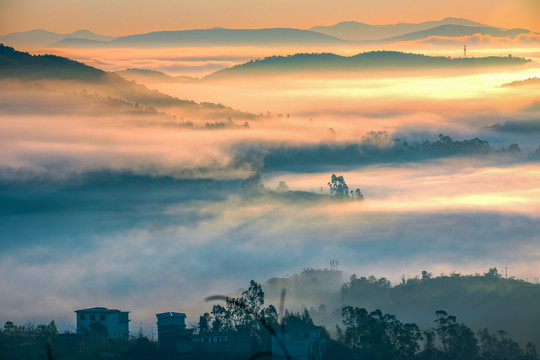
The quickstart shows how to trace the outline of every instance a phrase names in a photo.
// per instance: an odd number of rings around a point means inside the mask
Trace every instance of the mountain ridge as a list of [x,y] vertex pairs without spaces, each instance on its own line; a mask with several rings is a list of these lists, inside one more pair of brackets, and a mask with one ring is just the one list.
[[477,27],[457,25],[447,24],[421,31],[413,32],[398,36],[369,42],[378,43],[388,43],[400,41],[411,41],[424,39],[433,36],[454,37],[471,36],[476,34],[487,35],[494,37],[509,37],[526,33],[529,33],[529,30],[517,28],[514,29],[502,30],[492,27],[487,26]]
[[347,41],[313,31],[289,28],[243,29],[212,28],[208,29],[180,30],[176,31],[157,31],[120,37],[110,41],[81,41],[71,38],[64,39],[51,45],[53,47],[66,47],[89,46],[102,47],[121,46],[154,47],[175,45],[176,46],[203,46],[208,45],[212,46],[223,45],[277,45],[281,44],[296,45],[326,45],[345,44]]
[[0,36],[0,43],[6,44],[15,48],[21,48],[25,50],[43,48],[47,47],[51,44],[66,38],[72,38],[96,41],[110,41],[116,37],[97,34],[85,29],[78,30],[68,34],[63,34],[41,29],[36,29],[28,31],[12,33]]
[[[80,91],[94,91],[110,98],[117,99],[139,105],[155,108],[162,110],[176,107],[187,113],[200,115],[207,118],[225,119],[230,116],[241,119],[256,119],[256,115],[231,108],[225,105],[206,102],[197,103],[191,100],[184,100],[150,89],[145,86],[125,79],[114,73],[104,71],[70,59],[54,55],[32,55],[26,52],[20,52],[11,47],[0,44],[0,79],[29,81],[44,80],[65,80],[78,83],[72,86]],[[69,87],[66,82],[65,87]]]
[[461,18],[448,17],[444,19],[435,21],[428,21],[420,23],[403,23],[376,25],[353,21],[345,21],[329,26],[315,26],[309,29],[315,31],[340,38],[346,40],[356,41],[377,40],[403,35],[408,33],[430,29],[442,25],[446,25],[450,24],[455,25],[483,27],[489,27],[487,25]]
[[489,66],[500,65],[519,65],[532,61],[522,58],[506,57],[461,58],[439,57],[393,51],[370,51],[351,56],[343,56],[330,53],[308,53],[285,56],[274,56],[255,60],[218,71],[206,76],[202,80],[218,79],[236,75],[251,75],[288,73],[295,72],[301,73],[314,72],[319,73],[331,71],[345,72],[352,71],[362,71],[380,69],[397,69],[401,70],[410,69],[440,68],[442,67],[455,68]]

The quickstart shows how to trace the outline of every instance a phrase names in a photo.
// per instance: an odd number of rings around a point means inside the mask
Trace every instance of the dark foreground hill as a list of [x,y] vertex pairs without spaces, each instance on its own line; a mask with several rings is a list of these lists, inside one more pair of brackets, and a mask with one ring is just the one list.
[[184,113],[203,118],[215,118],[224,119],[231,117],[242,119],[254,119],[255,115],[242,112],[220,104],[206,103],[197,103],[193,101],[179,99],[148,88],[135,82],[129,81],[114,73],[110,73],[63,57],[52,55],[32,55],[28,53],[18,51],[10,47],[0,44],[0,80],[31,82],[39,81],[41,87],[48,88],[54,91],[82,91],[134,104],[138,109],[142,106],[156,108],[160,110],[175,108],[180,110]]
[[252,75],[302,73],[349,72],[379,70],[394,70],[452,68],[476,68],[494,66],[504,66],[521,65],[531,61],[523,58],[506,57],[456,58],[433,56],[392,51],[373,51],[358,54],[350,57],[327,53],[298,54],[286,56],[274,56],[256,60],[218,71],[205,77],[205,79],[217,79],[235,76]]
[[11,78],[28,80],[32,80],[48,78],[88,81],[94,82],[103,80],[107,72],[85,65],[85,64],[62,57],[53,55],[41,55],[33,56],[26,52],[20,52],[11,47],[0,44],[0,78]]

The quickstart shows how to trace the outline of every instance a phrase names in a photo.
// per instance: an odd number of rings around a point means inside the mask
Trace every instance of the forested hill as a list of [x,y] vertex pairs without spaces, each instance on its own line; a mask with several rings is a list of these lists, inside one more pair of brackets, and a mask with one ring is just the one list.
[[503,277],[493,268],[484,274],[468,275],[451,274],[433,277],[428,271],[414,278],[404,279],[400,284],[393,286],[386,278],[352,276],[344,285],[340,276],[329,276],[330,271],[306,270],[300,274],[284,278],[276,278],[268,280],[265,290],[270,298],[278,299],[282,288],[286,289],[288,305],[299,304],[307,307],[316,322],[323,323],[332,328],[341,323],[341,309],[345,306],[364,308],[371,312],[379,308],[383,313],[391,313],[404,322],[415,323],[422,329],[431,329],[434,325],[435,311],[444,310],[455,316],[475,331],[486,328],[493,332],[504,330],[514,339],[524,344],[531,341],[540,347],[540,308],[538,304],[540,300],[540,285],[521,280]]
[[358,54],[350,57],[329,53],[307,53],[284,56],[274,56],[255,60],[229,68],[221,70],[209,75],[204,79],[211,79],[224,78],[230,76],[237,76],[248,75],[303,72],[301,73],[314,72],[347,71],[385,70],[445,68],[457,68],[497,66],[521,65],[531,61],[523,58],[505,57],[456,58],[407,53],[394,51],[373,51]]
[[26,52],[21,52],[0,43],[0,78],[15,78],[32,80],[36,79],[49,78],[91,81],[100,81],[107,73],[101,70],[91,67],[79,62],[63,57],[52,55],[31,55]]
[[185,100],[176,98],[125,79],[114,73],[104,71],[67,58],[53,55],[32,55],[26,52],[21,52],[0,43],[0,79],[31,81],[39,80],[44,87],[51,86],[55,91],[59,89],[57,81],[66,81],[62,86],[64,90],[70,87],[72,91],[84,89],[106,97],[112,98],[131,103],[139,107],[140,105],[164,110],[174,108],[181,109],[184,115],[195,116],[199,119],[209,118],[214,119],[225,119],[232,117],[251,120],[258,117],[253,114],[244,112],[219,104],[206,102],[198,103],[191,100]]
[[398,315],[403,321],[416,322],[420,327],[432,326],[434,312],[442,309],[454,315],[474,329],[488,328],[493,331],[504,330],[514,338],[523,342],[532,341],[540,345],[540,308],[537,304],[540,300],[540,286],[521,280],[507,279],[499,275],[494,268],[483,275],[466,275],[452,274],[448,276],[433,277],[426,272],[420,277],[409,279],[403,283],[393,287],[384,279],[369,278],[353,276],[343,287],[341,291],[342,305],[360,306],[369,309],[377,309]]

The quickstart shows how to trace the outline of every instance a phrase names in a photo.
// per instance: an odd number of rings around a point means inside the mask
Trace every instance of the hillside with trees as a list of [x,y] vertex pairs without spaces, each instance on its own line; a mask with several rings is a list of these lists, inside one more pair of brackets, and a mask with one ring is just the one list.
[[[278,309],[272,304],[266,305],[264,286],[252,280],[247,289],[241,290],[237,297],[218,295],[207,297],[206,302],[214,303],[211,311],[200,316],[197,326],[176,337],[177,343],[183,346],[160,347],[157,343],[140,332],[128,338],[109,338],[106,331],[92,330],[83,334],[59,334],[54,321],[36,326],[30,324],[19,326],[8,320],[0,332],[0,346],[3,358],[10,359],[42,358],[53,359],[178,359],[230,359],[237,352],[227,353],[229,347],[221,347],[224,353],[214,353],[214,345],[204,346],[206,338],[223,338],[236,339],[238,346],[243,346],[250,355],[250,359],[269,358],[278,350],[276,346],[283,348],[287,359],[296,359],[288,354],[295,342],[293,337],[288,340],[281,335],[291,328],[304,329],[300,333],[307,339],[309,328],[317,334],[309,341],[317,359],[347,360],[352,359],[377,360],[534,360],[538,356],[535,344],[531,341],[519,343],[507,329],[492,330],[485,326],[477,330],[466,321],[441,307],[432,313],[424,301],[421,305],[421,314],[430,316],[430,322],[422,327],[410,313],[407,318],[381,310],[383,306],[368,310],[364,307],[346,305],[337,310],[334,340],[326,326],[313,317],[311,311],[304,307],[299,311],[292,311],[285,308],[285,293],[282,288]],[[519,288],[520,281],[501,278],[493,267],[485,276],[462,276],[450,276],[450,282],[443,276],[436,278],[424,271],[421,278],[412,278],[393,288],[387,279],[351,277],[351,281],[343,286],[342,295],[352,297],[357,301],[357,292],[368,289],[386,291],[386,296],[393,297],[392,289],[396,289],[408,301],[413,301],[405,295],[409,291],[414,291],[416,297],[429,298],[426,293],[440,286],[439,281],[449,288],[446,292],[456,290],[455,283],[462,290],[470,290],[471,286],[483,287],[480,292],[510,293]],[[306,281],[313,281],[315,275],[323,275],[310,268],[302,278]],[[339,280],[335,274],[325,274],[325,278]],[[440,301],[440,291],[435,293],[433,303]],[[418,291],[421,284],[430,284],[427,288]],[[462,293],[463,299],[470,300],[466,293]],[[270,281],[265,288],[273,287]],[[530,332],[531,337],[539,332]]]
[[273,56],[255,60],[218,71],[203,78],[204,80],[225,79],[236,76],[262,75],[269,74],[313,73],[346,72],[384,70],[430,69],[475,68],[494,66],[508,66],[523,65],[531,60],[515,57],[501,57],[495,56],[472,58],[455,58],[439,56],[432,56],[394,51],[370,51],[351,56],[343,56],[331,53],[302,53],[285,56]]
[[270,298],[277,299],[282,288],[286,288],[288,305],[308,308],[315,322],[322,323],[333,329],[335,324],[340,322],[341,308],[349,306],[367,309],[371,311],[378,309],[385,313],[391,313],[406,322],[413,322],[423,329],[432,328],[435,312],[442,309],[456,316],[475,332],[485,328],[494,333],[502,329],[522,345],[531,342],[540,347],[540,309],[537,305],[540,298],[540,285],[513,278],[506,278],[500,275],[494,267],[484,274],[464,275],[454,273],[447,275],[434,276],[425,270],[418,276],[402,280],[402,282],[393,286],[389,280],[383,277],[353,275],[344,284],[339,281],[340,277],[329,277],[321,270],[306,269],[302,274],[267,280],[266,291]]

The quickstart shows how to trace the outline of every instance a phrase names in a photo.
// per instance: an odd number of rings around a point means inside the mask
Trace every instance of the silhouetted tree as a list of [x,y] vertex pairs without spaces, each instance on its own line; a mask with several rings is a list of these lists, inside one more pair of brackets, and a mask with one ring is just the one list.
[[495,268],[490,268],[487,273],[484,273],[484,276],[488,278],[491,278],[496,279],[500,278],[500,276],[498,272],[497,268],[493,267]]
[[14,332],[16,328],[13,322],[11,321],[6,321],[6,323],[4,325],[4,329],[3,331],[7,333]]
[[224,306],[218,305],[214,305],[211,312],[213,320],[212,325],[212,331],[216,331],[216,332],[228,330],[232,330],[233,327],[230,314]]
[[364,197],[360,190],[360,189],[357,188],[354,192],[354,194],[352,190],[351,193],[351,197],[352,197],[358,200],[364,200]]
[[289,188],[285,181],[280,181],[278,186],[277,187],[276,191],[279,192],[285,192],[289,191]]
[[269,306],[261,310],[261,315],[269,326],[276,328],[279,324],[278,323],[278,314],[276,309],[273,305],[269,305]]
[[479,352],[478,341],[471,329],[463,324],[458,324],[455,316],[448,315],[446,311],[440,310],[436,312],[437,319],[434,321],[437,325],[436,332],[443,347],[445,355],[448,359],[459,360],[472,360],[478,358]]
[[490,334],[486,328],[478,332],[480,347],[481,358],[484,360],[530,360],[537,356],[534,346],[530,343],[523,349],[521,349],[518,343],[511,339],[505,331],[500,330],[495,334]]
[[211,318],[209,314],[207,313],[206,313],[202,316],[200,316],[199,321],[198,329],[200,334],[206,333],[210,331],[210,326]]
[[426,272],[428,271],[423,270],[421,274],[423,282],[424,280],[428,280],[432,278],[432,273]]
[[328,184],[330,188],[330,194],[336,198],[348,198],[349,196],[349,189],[343,177],[344,176],[337,176],[334,174],[331,175],[331,180]]
[[424,337],[424,349],[421,355],[421,359],[426,360],[432,360],[436,359],[436,356],[438,352],[438,350],[435,344],[436,336],[435,332],[434,331],[430,329],[423,332]]
[[511,144],[508,149],[508,152],[518,153],[521,152],[521,148],[520,148],[519,144]]
[[365,348],[373,350],[376,359],[414,359],[420,347],[418,342],[422,339],[421,332],[416,324],[402,324],[394,315],[388,314],[384,314],[379,310],[368,313],[366,309],[347,306],[342,309],[343,323],[344,329],[337,325],[337,334],[340,341],[352,348]]

